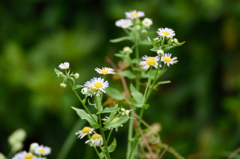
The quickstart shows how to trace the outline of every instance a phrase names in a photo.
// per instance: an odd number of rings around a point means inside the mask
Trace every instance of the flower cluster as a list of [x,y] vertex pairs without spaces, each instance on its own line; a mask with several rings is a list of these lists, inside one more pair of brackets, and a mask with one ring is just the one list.
[[37,143],[32,143],[30,146],[29,152],[25,151],[22,151],[14,155],[15,156],[11,159],[44,159],[47,155],[51,154],[51,148],[50,148],[47,146],[40,145]]
[[118,27],[120,27],[124,29],[128,28],[134,25],[135,23],[136,25],[137,30],[140,30],[142,25],[143,29],[142,27],[143,30],[142,31],[143,33],[146,32],[145,28],[149,28],[152,24],[153,23],[151,19],[147,18],[146,18],[141,21],[139,21],[140,16],[141,17],[144,17],[145,15],[145,13],[141,11],[140,11],[132,10],[134,11],[127,12],[125,13],[126,17],[126,19],[121,19],[115,22],[115,25]]

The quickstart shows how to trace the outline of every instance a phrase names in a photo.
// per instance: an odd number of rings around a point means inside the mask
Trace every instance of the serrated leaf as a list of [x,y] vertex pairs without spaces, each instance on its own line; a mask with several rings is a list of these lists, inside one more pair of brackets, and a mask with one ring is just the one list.
[[130,79],[134,79],[137,77],[129,70],[125,70],[119,74]]
[[133,39],[129,36],[125,36],[123,37],[118,38],[114,39],[111,39],[110,42],[115,43],[116,43],[127,40],[131,40]]
[[125,99],[125,98],[120,91],[114,88],[109,88],[109,87],[105,89],[107,94],[111,97],[117,100],[121,100]]
[[[115,120],[110,121],[110,120],[111,118],[105,121],[106,126],[105,124],[104,129],[105,130],[106,130],[110,128],[110,127],[117,128],[121,126],[123,124],[128,121],[129,117],[127,116],[122,116],[116,119],[118,120],[114,121]],[[109,120],[110,122],[111,123],[107,123]]]
[[170,83],[172,82],[168,80],[169,81],[161,81],[157,83],[154,87],[154,88],[158,87],[158,85]]
[[[98,117],[94,114],[92,114],[93,118],[87,113],[86,114],[85,110],[76,108],[74,107],[71,108],[74,109],[77,113],[80,118],[83,119],[87,120],[91,126],[92,127],[96,129],[99,128],[99,124],[95,122],[99,122],[98,121]],[[95,121],[94,120],[95,118]]]

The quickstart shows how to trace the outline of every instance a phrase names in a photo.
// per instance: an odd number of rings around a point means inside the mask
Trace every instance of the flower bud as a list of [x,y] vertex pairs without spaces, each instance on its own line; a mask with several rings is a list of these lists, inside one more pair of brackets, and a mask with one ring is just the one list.
[[164,52],[164,51],[160,49],[161,50],[157,50],[157,54],[159,55],[162,54],[163,56]]
[[57,77],[61,77],[63,74],[64,73],[60,72],[57,74]]
[[141,28],[141,27],[142,26],[138,25],[135,27],[138,32]]
[[159,42],[159,38],[157,37],[153,39],[155,42]]
[[146,34],[147,32],[148,31],[144,29],[142,30],[141,31],[142,34]]
[[77,73],[75,73],[74,76],[75,79],[78,79],[80,75]]
[[83,95],[87,94],[88,90],[87,88],[83,88],[81,91],[81,92]]
[[20,151],[23,147],[23,143],[21,142],[16,142],[16,144],[15,142],[13,146],[12,144],[11,151],[14,153]]
[[29,150],[29,151],[33,151],[35,148],[39,146],[39,144],[37,143],[31,143]]
[[60,87],[65,88],[67,85],[64,83],[62,83],[61,82]]
[[12,133],[8,138],[8,141],[10,145],[13,145],[18,142],[23,142],[24,141],[26,137],[26,133],[25,130],[21,129],[18,129]]
[[123,52],[126,53],[132,54],[131,53],[133,52],[131,48],[127,46],[123,48]]
[[178,45],[178,42],[179,44],[178,39],[174,38],[173,40],[175,44],[176,42]]
[[0,154],[0,159],[7,159],[6,156],[4,156],[1,152]]

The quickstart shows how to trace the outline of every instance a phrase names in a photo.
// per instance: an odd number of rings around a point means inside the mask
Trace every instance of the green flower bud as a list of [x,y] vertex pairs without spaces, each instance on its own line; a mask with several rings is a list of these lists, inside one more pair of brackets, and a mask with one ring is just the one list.
[[58,72],[57,76],[60,77],[64,74],[62,72]]
[[159,37],[157,37],[153,39],[155,42],[159,42],[160,38],[159,40]]
[[13,153],[17,152],[21,150],[22,150],[23,146],[23,143],[21,142],[16,142],[16,144],[15,142],[13,146],[12,144],[11,150]]
[[29,151],[33,151],[35,148],[39,146],[39,144],[37,143],[31,143],[29,150]]
[[0,154],[0,159],[7,159],[6,156],[4,156],[1,152]]
[[74,76],[75,79],[78,79],[80,75],[77,73],[75,73]]
[[123,52],[126,53],[132,54],[131,53],[133,52],[131,48],[127,46],[123,48]]
[[142,34],[146,34],[147,32],[148,31],[144,29],[142,30],[141,31]]
[[164,51],[160,49],[161,50],[157,50],[157,54],[159,55],[162,54],[163,56],[164,52]]
[[179,42],[177,41],[179,40],[175,38],[173,39],[174,43],[178,44]]
[[64,83],[62,83],[61,82],[60,87],[65,88],[67,85]]
[[141,27],[142,26],[138,25],[135,27],[138,32],[141,28]]
[[18,129],[12,133],[8,138],[8,142],[11,146],[18,142],[23,142],[24,141],[26,137],[26,133],[25,130],[21,129]]

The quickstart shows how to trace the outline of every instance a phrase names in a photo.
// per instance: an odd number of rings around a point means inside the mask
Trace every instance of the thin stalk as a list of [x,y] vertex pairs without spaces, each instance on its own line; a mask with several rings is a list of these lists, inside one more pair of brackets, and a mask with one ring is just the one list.
[[150,67],[149,76],[148,82],[144,93],[144,98],[146,98],[146,94],[147,94],[149,87],[150,89],[151,79],[151,73],[152,67]]
[[113,130],[113,128],[108,135],[107,142],[107,144],[109,140]]
[[132,142],[133,130],[133,122],[134,118],[133,120],[133,114],[135,114],[134,111],[134,109],[133,109],[131,114],[129,123],[128,132],[128,139],[127,150],[127,154],[126,158],[128,158],[129,155],[132,147],[130,146],[132,146]]
[[144,108],[141,108],[141,112],[140,113],[138,125],[136,131],[136,132],[133,143],[129,157],[129,159],[131,159],[131,157],[132,153],[137,141],[139,133],[139,129],[141,124],[142,115],[143,117]]

